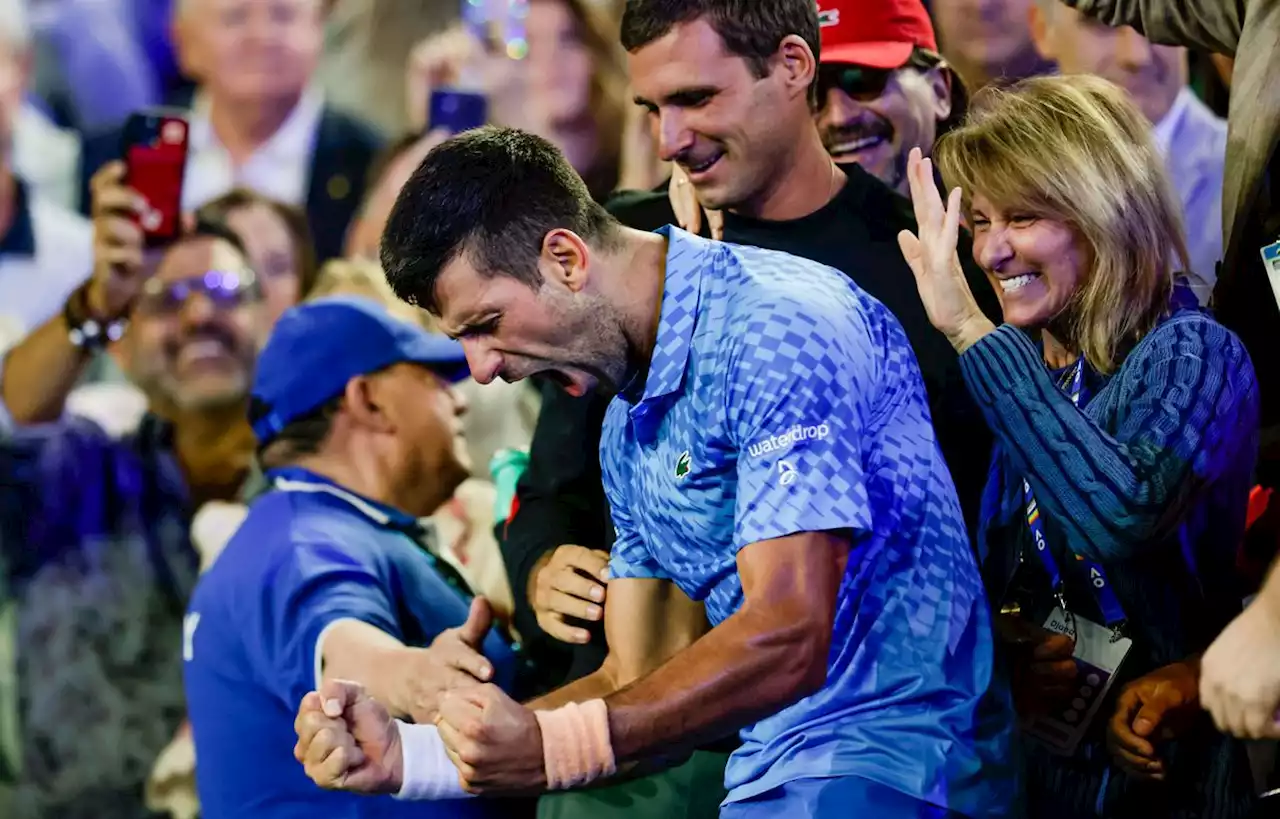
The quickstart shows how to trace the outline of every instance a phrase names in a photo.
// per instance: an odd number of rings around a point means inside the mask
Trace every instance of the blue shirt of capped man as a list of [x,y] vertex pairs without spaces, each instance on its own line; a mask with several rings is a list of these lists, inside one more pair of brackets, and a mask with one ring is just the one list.
[[710,242],[669,226],[665,284],[655,346],[645,380],[624,390],[609,406],[600,447],[605,486],[617,533],[610,568],[612,578],[665,578],[705,606],[712,627],[734,614],[745,601],[736,556],[747,545],[804,532],[843,531],[851,534],[851,548],[837,600],[825,683],[820,689],[741,731],[742,747],[728,761],[724,817],[793,814],[833,816],[884,802],[884,815],[917,815],[891,806],[898,794],[969,817],[1008,816],[1017,784],[1008,760],[1014,716],[994,676],[990,613],[952,483],[935,440],[918,365],[897,319],[838,271],[781,252]]
[[[253,503],[244,522],[196,586],[184,627],[184,682],[195,747],[197,787],[204,819],[358,819],[404,816],[419,819],[474,819],[507,816],[501,805],[478,800],[429,803],[400,802],[389,796],[370,797],[319,789],[293,757],[295,712],[303,696],[320,685],[321,647],[326,630],[343,619],[365,622],[408,646],[426,647],[442,632],[467,620],[471,594],[456,571],[429,551],[430,535],[411,514],[357,493],[305,468],[290,467],[267,471],[273,488]],[[402,362],[417,363],[449,381],[466,375],[465,359],[457,343],[397,320],[370,300],[334,297],[295,307],[281,318],[259,360],[252,394],[258,408],[253,428],[261,441],[269,442],[280,429],[341,394],[349,380]],[[481,647],[494,668],[494,681],[509,690],[516,665],[511,646],[492,629]]]

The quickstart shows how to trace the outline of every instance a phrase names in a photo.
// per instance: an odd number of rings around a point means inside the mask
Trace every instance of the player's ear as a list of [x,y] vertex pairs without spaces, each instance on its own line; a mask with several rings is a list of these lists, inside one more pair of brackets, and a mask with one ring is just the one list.
[[557,283],[575,292],[579,292],[586,286],[590,249],[586,242],[574,232],[563,228],[557,228],[547,233],[544,239],[539,260],[539,267],[545,280],[552,283]]

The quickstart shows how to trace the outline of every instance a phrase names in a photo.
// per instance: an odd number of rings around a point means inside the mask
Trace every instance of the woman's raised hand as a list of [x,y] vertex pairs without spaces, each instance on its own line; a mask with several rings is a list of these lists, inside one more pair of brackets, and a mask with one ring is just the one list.
[[907,173],[918,233],[905,230],[898,234],[899,245],[915,277],[920,295],[932,324],[948,338],[956,349],[962,351],[995,328],[978,306],[965,278],[957,252],[961,205],[961,190],[954,188],[944,203],[934,181],[932,162],[916,147],[909,155]]

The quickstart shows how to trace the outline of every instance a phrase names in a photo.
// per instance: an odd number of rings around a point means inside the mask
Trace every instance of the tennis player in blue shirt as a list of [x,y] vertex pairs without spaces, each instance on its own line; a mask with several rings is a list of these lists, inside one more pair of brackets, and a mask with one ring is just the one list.
[[511,648],[491,626],[486,601],[473,597],[460,575],[432,552],[431,533],[418,522],[444,504],[468,473],[459,417],[463,409],[450,385],[467,371],[457,343],[397,320],[370,300],[334,297],[295,307],[282,316],[258,361],[250,414],[272,489],[253,503],[245,521],[197,586],[185,620],[184,677],[197,760],[197,785],[204,819],[348,819],[405,816],[446,819],[512,816],[513,805],[449,802],[422,805],[322,791],[307,779],[291,757],[296,703],[323,678],[359,680],[397,716],[432,723],[440,691],[452,684],[490,680],[509,687],[516,666]]
[[[477,381],[547,376],[575,395],[597,388],[617,395],[607,416],[600,455],[616,530],[604,620],[611,654],[600,671],[524,706],[491,685],[455,689],[442,697],[437,737],[352,705],[363,696],[358,686],[327,684],[303,700],[298,720],[299,756],[313,780],[328,787],[422,793],[425,781],[450,777],[479,794],[576,787],[736,731],[743,742],[728,764],[722,817],[997,817],[1014,811],[1015,782],[1006,762],[1013,723],[1007,697],[993,687],[991,619],[952,484],[935,441],[917,364],[897,320],[840,272],[789,255],[708,241],[669,227],[653,235],[624,229],[592,203],[583,184],[549,143],[518,131],[491,128],[468,133],[434,149],[401,194],[383,239],[383,263],[398,294],[439,314],[444,330],[461,340]],[[728,155],[707,170],[709,187],[736,185]],[[454,768],[427,764],[436,741],[445,747]],[[388,745],[412,750],[381,764]],[[800,78],[778,93],[806,93]]]

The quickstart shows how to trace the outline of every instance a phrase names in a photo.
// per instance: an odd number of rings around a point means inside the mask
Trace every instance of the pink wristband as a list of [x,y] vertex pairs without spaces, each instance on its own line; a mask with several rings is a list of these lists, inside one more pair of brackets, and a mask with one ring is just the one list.
[[571,703],[552,711],[534,711],[541,729],[548,790],[563,790],[584,785],[594,780],[612,775],[617,769],[610,738],[607,707],[601,698],[581,703]]

